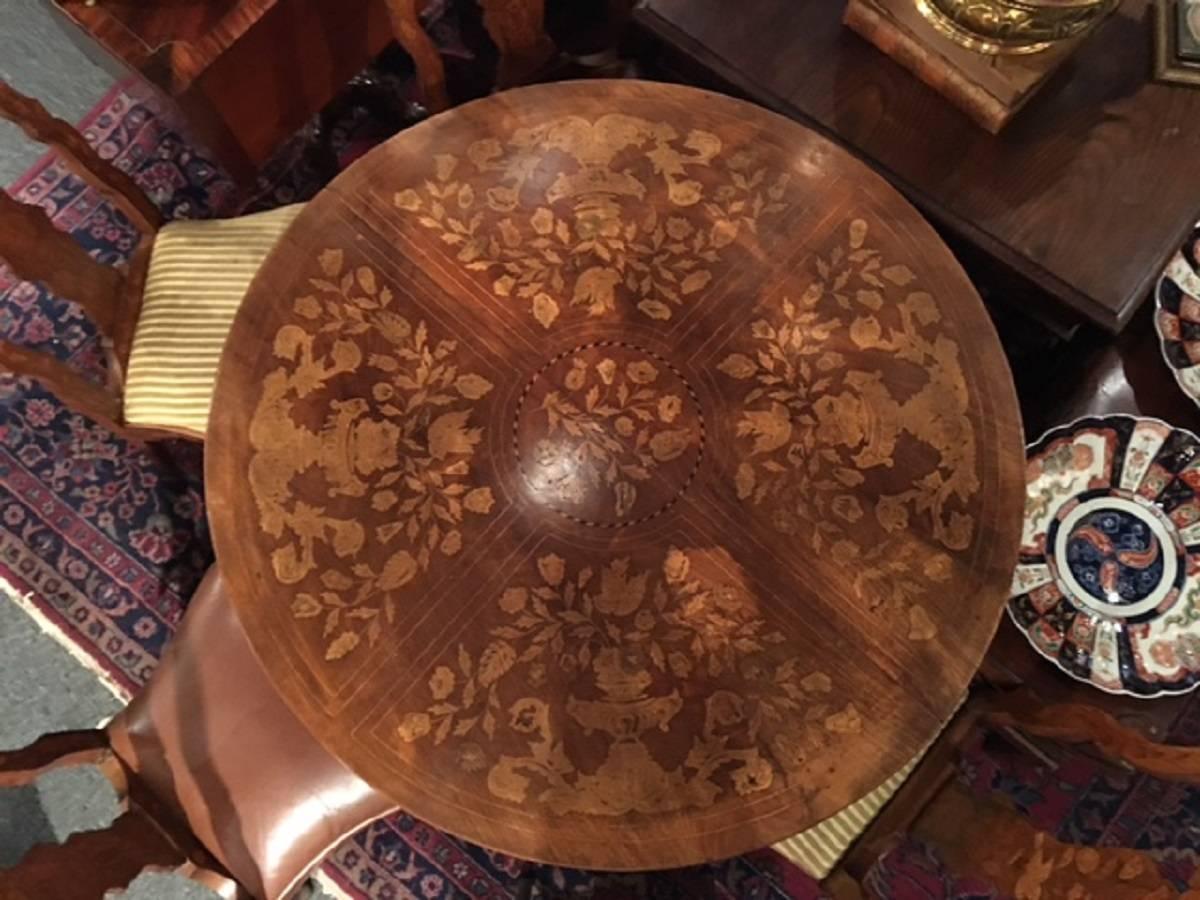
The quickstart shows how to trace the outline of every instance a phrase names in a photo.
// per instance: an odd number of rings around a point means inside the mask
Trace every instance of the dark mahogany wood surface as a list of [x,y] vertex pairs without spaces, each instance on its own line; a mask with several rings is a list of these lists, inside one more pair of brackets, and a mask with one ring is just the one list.
[[1195,220],[1200,203],[1200,90],[1152,82],[1150,13],[1148,0],[1126,0],[998,137],[986,133],[934,91],[840,23],[842,3],[745,0],[732,16],[723,4],[701,0],[649,0],[635,12],[636,21],[657,39],[645,59],[650,66],[690,67],[687,77],[703,72],[766,105],[824,131],[871,163],[937,222],[1016,270],[1077,316],[1113,331],[1122,329],[1147,294],[1152,280]]
[[1015,561],[1023,494],[1022,436],[1012,381],[993,328],[968,279],[929,226],[881,177],[817,134],[754,106],[693,89],[636,82],[589,81],[515,90],[441,114],[376,148],[309,204],[260,271],[236,320],[221,363],[206,451],[209,512],[219,558],[254,646],[287,702],[330,751],[412,813],[460,836],[527,858],[584,867],[635,869],[689,864],[758,848],[815,824],[877,786],[928,742],[956,707],[998,623]]

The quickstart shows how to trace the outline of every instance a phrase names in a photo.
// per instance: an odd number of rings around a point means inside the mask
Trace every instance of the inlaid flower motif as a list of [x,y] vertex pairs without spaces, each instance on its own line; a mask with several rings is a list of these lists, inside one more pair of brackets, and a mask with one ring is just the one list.
[[[465,543],[463,527],[470,518],[489,515],[496,501],[490,488],[472,477],[472,463],[483,432],[473,424],[474,405],[493,390],[490,380],[462,366],[456,341],[433,338],[424,320],[413,321],[393,309],[393,293],[369,265],[349,266],[342,250],[330,248],[316,259],[319,275],[308,280],[313,291],[293,300],[294,321],[281,327],[272,342],[279,366],[267,376],[249,428],[254,452],[248,475],[264,531],[278,543],[271,559],[277,580],[299,587],[290,607],[295,617],[318,620],[328,662],[350,656],[362,643],[374,644],[397,617],[396,597],[440,559],[459,555]],[[340,497],[363,497],[377,518],[340,518],[323,505],[298,499],[292,480],[319,470],[331,502]],[[313,396],[326,398],[326,416],[317,429],[294,413],[298,401],[314,407]],[[349,374],[370,385],[365,395],[346,399],[337,382]],[[436,672],[430,689],[448,694],[453,690],[453,673],[447,669]],[[383,559],[377,569],[367,559]]]
[[[548,552],[537,558],[533,578],[504,589],[496,601],[501,616],[481,651],[459,646],[455,660],[436,665],[429,682],[430,702],[426,709],[401,715],[395,728],[398,741],[443,744],[465,773],[479,772],[489,794],[507,802],[542,805],[560,814],[572,812],[604,816],[710,806],[722,793],[748,794],[766,790],[863,728],[863,717],[853,705],[831,706],[834,682],[826,673],[804,669],[800,659],[786,650],[784,636],[767,625],[743,587],[718,580],[687,551],[671,547],[657,568],[645,568],[622,556],[595,571]],[[686,760],[667,765],[657,760],[645,735],[672,731],[685,704],[693,704]],[[703,689],[705,677],[721,681],[704,693],[681,696],[678,679]],[[565,702],[552,708],[542,691],[549,682]],[[577,746],[592,748],[586,766],[576,761]]]
[[533,445],[532,457],[525,466],[526,478],[538,493],[552,496],[563,507],[581,504],[592,490],[602,487],[611,493],[613,516],[619,520],[631,515],[639,498],[639,485],[650,480],[659,468],[699,446],[700,433],[696,423],[682,420],[684,407],[682,379],[662,377],[665,368],[644,359],[621,361],[607,355],[597,361],[582,353],[574,357],[561,380],[561,389],[548,390],[540,400],[540,409],[535,421],[544,436]]
[[[890,264],[870,244],[868,222],[857,218],[848,225],[846,242],[815,262],[814,281],[799,300],[785,299],[774,313],[750,323],[750,342],[723,357],[716,368],[732,381],[742,383],[742,410],[735,427],[742,455],[732,478],[737,497],[763,509],[775,529],[800,536],[815,550],[848,567],[856,590],[874,604],[904,614],[930,583],[949,577],[949,564],[927,565],[905,533],[919,522],[948,550],[963,550],[970,545],[975,523],[963,507],[979,488],[974,430],[967,414],[967,395],[958,346],[941,331],[938,307],[907,266]],[[881,493],[858,490],[874,472],[887,473],[891,485],[896,454],[903,443],[932,463],[903,490]],[[897,394],[870,363],[872,353],[906,361],[923,379]],[[861,540],[872,520],[883,532],[879,540]],[[847,346],[864,352],[853,367],[847,359]],[[912,627],[909,636],[927,640],[927,628]]]
[[[609,114],[592,121],[574,115],[513,133],[504,139],[484,138],[468,146],[465,167],[454,156],[435,155],[433,177],[394,193],[393,206],[410,214],[421,228],[434,232],[468,270],[482,274],[495,297],[528,304],[533,319],[549,329],[567,308],[583,310],[589,318],[613,315],[619,303],[634,305],[648,319],[665,320],[710,283],[727,247],[739,239],[753,240],[761,220],[784,210],[788,173],[772,175],[756,156],[741,151],[723,158],[720,137],[697,129],[681,135],[674,127],[622,114]],[[551,148],[572,157],[579,170],[559,172],[553,180],[534,178],[528,159]]]
[[453,670],[446,666],[439,666],[435,670],[429,681],[430,692],[434,699],[444,699],[452,693],[456,683],[456,679]]

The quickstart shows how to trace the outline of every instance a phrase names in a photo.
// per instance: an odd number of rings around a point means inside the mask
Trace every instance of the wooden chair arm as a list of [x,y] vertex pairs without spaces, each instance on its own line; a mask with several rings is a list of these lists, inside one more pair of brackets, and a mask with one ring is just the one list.
[[71,167],[127,216],[139,230],[148,233],[156,231],[163,221],[160,213],[130,177],[99,156],[74,127],[49,113],[40,102],[18,92],[0,79],[0,117],[15,123],[32,139],[51,147],[63,156]]
[[558,55],[558,49],[544,29],[544,12],[545,0],[479,0],[485,28],[499,51],[496,87],[500,90],[528,81]]
[[1147,774],[1169,780],[1200,784],[1200,748],[1177,746],[1156,743],[1120,723],[1111,715],[1093,706],[1070,703],[1043,705],[1026,690],[1016,690],[996,694],[980,701],[984,704],[983,718],[991,724],[1001,727],[1011,727],[1024,734],[1073,743],[1090,743],[1108,758],[1131,766]]

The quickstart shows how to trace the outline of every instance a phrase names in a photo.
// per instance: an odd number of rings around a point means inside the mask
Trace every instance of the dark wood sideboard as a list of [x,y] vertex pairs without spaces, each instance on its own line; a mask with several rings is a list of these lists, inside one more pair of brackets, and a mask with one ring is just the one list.
[[1126,327],[1163,265],[1200,214],[1200,90],[1152,82],[1152,10],[1147,0],[1126,0],[999,136],[978,128],[958,109],[840,22],[844,4],[835,0],[741,0],[733,6],[716,0],[646,0],[635,12],[642,64],[650,75],[682,79],[739,93],[834,137],[883,173],[951,237],[1018,276],[1035,290],[1016,290],[1027,311],[1061,325],[1089,321],[1113,333]]

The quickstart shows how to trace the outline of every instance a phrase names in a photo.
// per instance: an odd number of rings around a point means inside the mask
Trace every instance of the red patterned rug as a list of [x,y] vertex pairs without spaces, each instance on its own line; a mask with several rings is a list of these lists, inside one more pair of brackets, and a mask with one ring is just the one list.
[[[135,445],[64,409],[52,395],[27,382],[0,375],[0,574],[31,615],[72,647],[115,691],[127,697],[144,685],[212,556],[204,515],[200,446],[182,442]],[[809,900],[819,895],[817,884],[769,850],[695,869],[618,876],[533,865],[465,843],[402,814],[372,825],[343,843],[325,861],[322,881],[349,896],[388,899],[571,897],[608,898],[745,898]],[[964,776],[978,791],[1004,793],[1041,826],[1067,841],[1147,849],[1181,889],[1191,878],[1200,858],[1200,789],[1145,778],[1069,753],[1038,759],[993,737],[979,740],[965,759]],[[80,125],[88,140],[135,179],[169,218],[202,218],[310,198],[326,180],[312,161],[310,133],[299,134],[266,168],[249,202],[239,204],[230,181],[149,93],[131,84],[115,88]],[[131,225],[50,155],[8,190],[19,199],[43,206],[58,228],[69,232],[97,258],[113,264],[125,258],[134,242]],[[0,336],[56,355],[98,379],[102,365],[94,329],[76,307],[0,270]],[[900,900],[962,900],[997,896],[987,886],[956,879],[941,869],[935,849],[905,842],[879,862],[869,881],[875,896]],[[381,137],[354,112],[335,126],[334,154],[345,162]],[[1176,727],[1175,741],[1200,744],[1200,714],[1194,704]]]

